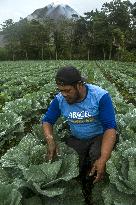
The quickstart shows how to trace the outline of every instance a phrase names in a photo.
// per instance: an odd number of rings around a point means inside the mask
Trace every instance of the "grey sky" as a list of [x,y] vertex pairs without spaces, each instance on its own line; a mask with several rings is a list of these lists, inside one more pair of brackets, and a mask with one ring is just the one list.
[[[100,10],[101,7],[103,3],[112,1],[110,0],[0,0],[0,24],[1,24],[6,20],[11,18],[14,22],[19,20],[21,16],[23,18],[30,14],[35,10],[39,8],[42,8],[49,4],[53,2],[56,4],[67,4],[73,8],[75,10],[81,15],[85,12],[97,9]],[[133,4],[136,0],[131,0],[131,1]]]

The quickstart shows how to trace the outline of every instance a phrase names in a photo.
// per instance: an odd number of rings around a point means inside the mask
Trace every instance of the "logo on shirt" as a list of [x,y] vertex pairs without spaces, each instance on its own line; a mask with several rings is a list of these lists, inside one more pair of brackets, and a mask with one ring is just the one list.
[[88,123],[94,121],[94,117],[87,111],[83,111],[79,112],[70,112],[68,118],[69,121],[77,124],[82,123]]

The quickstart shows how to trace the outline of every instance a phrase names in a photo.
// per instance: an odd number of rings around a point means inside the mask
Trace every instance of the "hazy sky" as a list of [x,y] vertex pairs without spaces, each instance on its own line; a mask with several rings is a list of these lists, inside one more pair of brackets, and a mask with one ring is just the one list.
[[[19,20],[21,16],[23,18],[30,14],[35,10],[39,8],[42,8],[49,4],[54,2],[56,4],[67,4],[70,6],[81,15],[85,12],[97,9],[100,10],[103,3],[112,1],[110,0],[0,0],[0,24],[1,24],[6,20],[11,18],[14,22]],[[131,0],[131,1],[133,4],[136,0]]]

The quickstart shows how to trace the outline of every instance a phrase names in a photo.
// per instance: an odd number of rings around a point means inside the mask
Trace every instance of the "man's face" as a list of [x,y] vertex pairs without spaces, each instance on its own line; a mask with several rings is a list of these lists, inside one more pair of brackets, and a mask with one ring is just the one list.
[[62,94],[66,100],[67,102],[67,103],[71,104],[76,103],[79,99],[80,101],[80,93],[78,87],[78,85],[72,86],[73,85],[68,85],[60,86],[62,85],[57,85],[57,86],[59,90]]

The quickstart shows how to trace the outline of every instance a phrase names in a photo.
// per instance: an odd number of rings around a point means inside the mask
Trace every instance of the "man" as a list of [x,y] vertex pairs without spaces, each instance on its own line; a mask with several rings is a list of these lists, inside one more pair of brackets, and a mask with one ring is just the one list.
[[[75,149],[79,155],[80,176],[93,175],[93,184],[103,179],[107,160],[110,158],[111,153],[116,141],[116,126],[114,110],[113,108],[111,99],[107,91],[95,85],[90,84],[86,84],[79,71],[74,67],[70,66],[68,67],[64,67],[59,69],[56,75],[56,83],[58,88],[60,92],[55,97],[51,103],[43,119],[43,127],[45,136],[48,146],[48,156],[50,161],[57,153],[58,149],[56,143],[53,136],[53,126],[56,121],[61,114],[66,119],[71,131],[71,136],[66,140],[66,144]],[[83,176],[83,181],[85,179]]]

